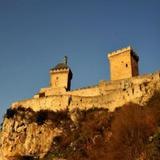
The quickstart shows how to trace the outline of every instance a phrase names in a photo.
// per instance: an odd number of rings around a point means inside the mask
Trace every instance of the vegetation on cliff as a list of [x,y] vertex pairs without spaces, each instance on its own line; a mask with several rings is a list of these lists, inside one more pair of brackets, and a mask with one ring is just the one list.
[[156,93],[145,106],[140,106],[136,104],[127,104],[120,108],[118,108],[113,112],[108,112],[108,110],[102,109],[80,110],[68,111],[68,110],[57,112],[43,110],[36,112],[30,109],[25,110],[22,106],[15,110],[9,109],[5,116],[2,132],[1,144],[3,151],[12,149],[10,153],[8,153],[8,159],[17,160],[19,159],[24,160],[38,159],[45,160],[52,160],[57,158],[61,158],[69,160],[160,160],[160,94]]

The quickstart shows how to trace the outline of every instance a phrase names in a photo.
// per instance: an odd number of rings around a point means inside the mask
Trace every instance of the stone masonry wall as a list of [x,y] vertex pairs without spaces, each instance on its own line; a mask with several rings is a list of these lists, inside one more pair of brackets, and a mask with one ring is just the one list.
[[31,108],[35,111],[43,110],[46,109],[55,111],[62,110],[66,109],[68,106],[69,100],[69,96],[48,96],[50,97],[35,98],[24,100],[16,102],[11,105],[13,107],[11,108],[16,108],[21,106],[22,107],[27,108]]
[[[129,102],[137,103],[139,104],[143,104],[153,95],[156,90],[160,91],[160,72],[156,72],[156,73],[140,76],[135,77],[130,79],[126,79],[114,81],[102,81],[96,86],[98,87],[89,88],[86,90],[89,94],[93,93],[93,95],[87,96],[82,94],[81,90],[78,90],[71,92],[67,95],[61,95],[51,96],[40,98],[34,98],[26,100],[16,102],[11,105],[12,109],[20,106],[27,108],[31,108],[35,111],[37,111],[43,109],[47,109],[55,111],[69,109],[69,110],[73,110],[78,108],[84,110],[82,109],[99,108],[104,108],[108,109],[112,111],[116,108],[121,106]],[[94,94],[94,91],[98,91],[96,92]],[[84,91],[83,88],[82,91]]]
[[66,92],[66,95],[79,96],[91,97],[100,95],[100,93],[99,86],[95,85],[97,86],[92,86],[84,88],[74,90]]

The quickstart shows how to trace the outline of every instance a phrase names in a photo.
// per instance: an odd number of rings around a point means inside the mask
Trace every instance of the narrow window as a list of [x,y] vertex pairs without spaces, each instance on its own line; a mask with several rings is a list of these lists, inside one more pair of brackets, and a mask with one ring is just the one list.
[[41,93],[39,93],[39,97],[42,98],[40,97],[45,97],[45,93],[43,92]]

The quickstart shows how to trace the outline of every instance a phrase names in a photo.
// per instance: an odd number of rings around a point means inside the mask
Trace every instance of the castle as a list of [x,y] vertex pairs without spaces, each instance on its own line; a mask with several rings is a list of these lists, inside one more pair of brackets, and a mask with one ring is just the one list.
[[[72,153],[78,153],[77,150],[83,146],[87,146],[83,149],[87,149],[89,136],[91,143],[89,143],[89,152],[83,152],[90,154],[93,146],[94,148],[93,152],[95,152],[95,146],[99,147],[103,145],[102,141],[106,142],[105,146],[114,141],[109,141],[114,133],[111,126],[116,116],[112,119],[110,114],[107,111],[113,112],[117,107],[125,107],[124,104],[132,102],[140,105],[144,105],[152,97],[156,91],[160,91],[160,72],[143,75],[139,75],[139,71],[138,66],[139,58],[131,47],[127,47],[108,54],[108,58],[110,66],[110,80],[101,80],[98,84],[74,90],[70,89],[73,74],[67,63],[67,57],[64,57],[63,63],[57,64],[54,68],[50,69],[50,82],[49,87],[41,88],[40,91],[31,98],[15,102],[11,104],[11,108],[6,113],[3,123],[0,140],[0,160],[11,160],[36,158],[45,159],[51,154],[52,158],[57,157],[57,153],[65,148],[65,153],[67,151],[72,157]],[[142,118],[150,125],[149,130],[155,122],[151,115],[149,118],[143,115]],[[152,113],[148,109],[146,113]],[[64,155],[58,153],[58,157]],[[136,121],[137,124],[141,124],[141,120],[139,123]],[[95,111],[97,112],[90,112],[90,110]],[[84,158],[88,160],[88,156]],[[62,146],[61,141],[64,141]],[[135,132],[136,136],[137,138],[137,132]],[[62,149],[58,150],[60,146]],[[99,109],[97,111],[93,109]],[[126,130],[126,124],[125,126],[125,132]]]
[[96,107],[97,108],[106,108],[112,111],[117,107],[119,107],[128,102],[131,102],[141,104],[145,103],[154,93],[155,91],[160,89],[160,72],[144,75],[139,75],[139,70],[138,65],[139,57],[129,45],[129,47],[120,49],[114,52],[108,53],[108,58],[110,66],[110,81],[102,80],[97,84],[93,86],[86,87],[73,90],[70,89],[71,85],[72,76],[73,74],[67,63],[67,57],[64,57],[64,62],[58,64],[53,68],[50,69],[50,82],[49,86],[45,88],[41,88],[39,92],[32,97],[34,98],[27,99],[12,103],[11,107],[14,108],[21,106],[25,108],[31,108],[36,111],[43,109],[47,109],[55,111],[67,109],[72,110],[77,109],[88,109]]

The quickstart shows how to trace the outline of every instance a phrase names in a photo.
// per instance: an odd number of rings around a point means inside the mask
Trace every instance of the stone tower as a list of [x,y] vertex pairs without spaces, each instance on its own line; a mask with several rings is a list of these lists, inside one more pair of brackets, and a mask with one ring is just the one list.
[[50,71],[50,84],[52,88],[53,88],[55,92],[58,91],[58,92],[63,91],[69,91],[71,86],[72,72],[68,65],[67,64],[67,58],[65,55],[64,60],[63,62],[58,64],[53,68]]
[[113,80],[117,80],[121,79],[130,78],[139,74],[138,68],[138,64],[139,58],[135,53],[131,47],[130,46],[126,48],[125,48],[109,53],[108,56],[110,67],[110,79]]

